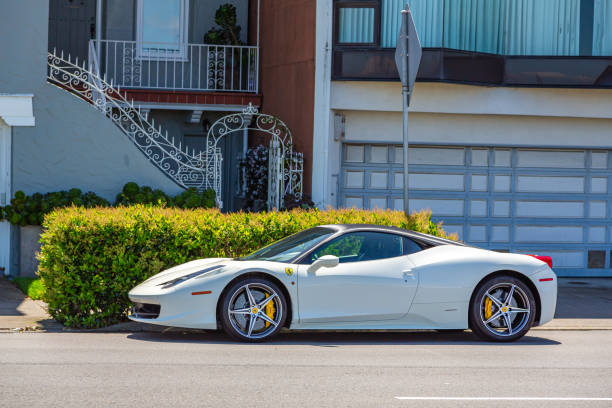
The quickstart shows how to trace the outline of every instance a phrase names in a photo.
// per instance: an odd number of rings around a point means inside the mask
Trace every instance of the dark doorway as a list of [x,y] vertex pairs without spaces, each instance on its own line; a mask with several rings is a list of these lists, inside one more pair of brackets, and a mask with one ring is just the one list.
[[221,150],[223,157],[222,169],[223,173],[222,178],[222,188],[223,212],[232,212],[244,209],[244,198],[242,195],[242,190],[240,184],[240,160],[243,156],[243,148],[244,144],[242,131],[231,133],[219,140],[218,146]]
[[58,54],[63,52],[66,57],[70,53],[71,59],[78,57],[80,61],[88,59],[88,46],[89,40],[95,38],[96,25],[96,0],[50,0],[49,5],[49,20],[48,49],[52,52],[55,48]]

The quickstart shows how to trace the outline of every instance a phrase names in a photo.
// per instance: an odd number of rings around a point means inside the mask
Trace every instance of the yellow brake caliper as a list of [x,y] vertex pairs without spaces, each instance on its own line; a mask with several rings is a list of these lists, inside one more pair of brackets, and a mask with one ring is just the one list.
[[487,297],[485,300],[484,309],[484,316],[487,320],[491,317],[493,313],[492,308],[492,303],[491,299]]
[[[268,317],[273,320],[274,320],[275,309],[274,302],[273,300],[269,302],[268,303],[265,308],[265,312]],[[267,329],[270,325],[270,323],[266,321],[265,326]],[[266,298],[268,298],[270,294],[266,294]]]

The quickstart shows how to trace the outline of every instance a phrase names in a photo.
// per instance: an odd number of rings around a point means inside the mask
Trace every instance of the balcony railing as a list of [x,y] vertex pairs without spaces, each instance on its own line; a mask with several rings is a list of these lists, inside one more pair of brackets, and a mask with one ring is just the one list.
[[189,44],[175,49],[167,44],[139,43],[135,41],[103,40],[91,40],[99,57],[100,73],[107,81],[124,88],[197,91],[258,93],[258,72],[259,50],[258,46],[234,46],[199,44]]

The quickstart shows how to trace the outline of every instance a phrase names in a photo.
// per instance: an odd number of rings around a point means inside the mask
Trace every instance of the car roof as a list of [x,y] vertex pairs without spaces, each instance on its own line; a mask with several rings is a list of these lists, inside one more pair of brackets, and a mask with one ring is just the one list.
[[462,243],[455,241],[435,236],[414,231],[386,225],[362,224],[330,224],[328,225],[322,225],[319,227],[325,227],[336,230],[339,232],[364,231],[393,233],[400,234],[419,241],[423,241],[432,246],[445,245],[454,245],[465,246]]

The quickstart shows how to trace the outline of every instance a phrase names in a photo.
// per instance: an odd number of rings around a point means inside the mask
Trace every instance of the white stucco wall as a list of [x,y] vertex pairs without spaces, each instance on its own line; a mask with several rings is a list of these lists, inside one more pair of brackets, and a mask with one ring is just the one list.
[[[612,118],[612,90],[606,89],[526,88],[493,87],[442,83],[417,82],[411,100],[410,112],[465,114],[512,115],[603,118]],[[385,82],[333,81],[331,85],[331,108],[337,110],[357,110],[401,112],[401,86],[399,82]]]
[[[587,89],[505,88],[436,83],[416,83],[409,118],[410,139],[413,143],[439,145],[461,145],[604,148],[612,148],[612,90]],[[317,202],[320,206],[336,205],[337,179],[340,169],[340,154],[341,142],[334,140],[333,114],[345,115],[345,141],[384,142],[402,143],[401,88],[399,83],[389,82],[331,81],[329,116],[322,112],[316,115],[315,122],[326,123],[327,134],[320,125],[314,140],[325,146],[326,175],[319,175],[317,180],[313,179],[313,196],[319,198]]]

